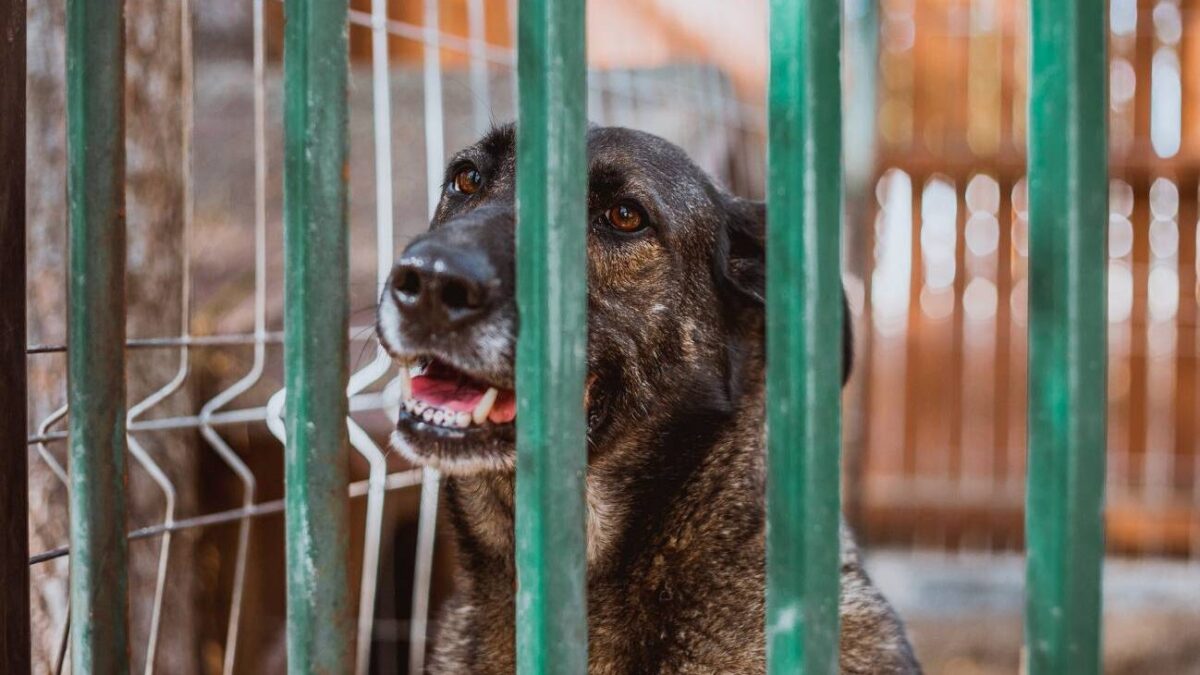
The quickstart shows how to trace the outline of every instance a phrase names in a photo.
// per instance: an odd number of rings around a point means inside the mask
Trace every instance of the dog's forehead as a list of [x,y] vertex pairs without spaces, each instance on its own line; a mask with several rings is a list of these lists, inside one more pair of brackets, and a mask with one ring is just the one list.
[[[680,147],[654,134],[626,128],[590,126],[587,136],[587,149],[590,175],[602,171],[609,173],[617,171],[631,178],[673,177],[677,179],[692,179],[701,183],[708,179]],[[465,153],[469,155],[479,155],[488,159],[500,173],[515,170],[516,134],[512,124],[494,129]]]
[[618,127],[595,127],[588,133],[588,148],[589,160],[592,166],[625,167],[632,169],[640,167],[652,168],[661,171],[672,171],[680,173],[692,173],[695,167],[684,151],[676,145],[662,138],[649,133]]

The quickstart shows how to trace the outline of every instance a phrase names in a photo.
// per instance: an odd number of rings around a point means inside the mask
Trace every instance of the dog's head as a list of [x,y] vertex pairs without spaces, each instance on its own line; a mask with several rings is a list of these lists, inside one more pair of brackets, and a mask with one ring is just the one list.
[[[747,377],[761,377],[765,209],[761,203],[736,198],[718,187],[678,147],[655,136],[622,128],[592,128],[588,134],[588,180],[587,227],[588,332],[586,404],[587,408],[589,450],[594,456],[624,438],[653,436],[663,420],[682,407],[731,413]],[[515,194],[515,135],[512,125],[497,129],[449,161],[440,201],[428,232],[415,239],[400,256],[379,304],[379,338],[407,376],[394,444],[411,460],[452,473],[512,469],[515,457],[514,360],[518,322],[514,291]],[[848,365],[849,338],[847,330],[845,357]]]

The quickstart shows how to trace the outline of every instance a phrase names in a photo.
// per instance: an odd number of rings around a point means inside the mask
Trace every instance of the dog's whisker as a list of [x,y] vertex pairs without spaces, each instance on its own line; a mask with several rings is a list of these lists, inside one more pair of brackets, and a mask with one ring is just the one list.
[[361,347],[352,369],[354,371],[358,370],[368,349],[371,347],[372,340],[364,340]]
[[369,334],[374,334],[376,330],[375,326],[365,326],[360,329],[354,332],[351,339],[356,341],[362,339]]

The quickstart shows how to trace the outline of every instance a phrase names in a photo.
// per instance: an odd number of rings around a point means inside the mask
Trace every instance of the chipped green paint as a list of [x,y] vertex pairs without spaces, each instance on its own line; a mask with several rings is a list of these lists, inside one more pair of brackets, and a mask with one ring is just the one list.
[[842,188],[840,61],[841,9],[839,0],[772,0],[770,4],[770,67],[768,100],[767,391],[768,446],[767,605],[766,628],[768,673],[834,673],[838,672],[839,516],[839,482],[842,295],[840,275],[840,236]]
[[122,4],[105,0],[67,0],[67,111],[69,242],[68,374],[70,498],[70,592],[72,669],[77,673],[127,673],[129,666],[125,483],[126,477],[124,342],[125,338],[124,89],[124,18]]
[[351,673],[354,639],[349,575],[348,457],[346,428],[348,261],[346,184],[348,33],[346,0],[286,0],[284,53],[285,87],[284,115],[285,381],[287,387],[285,473],[287,564],[287,647],[289,672],[308,674]]
[[1029,125],[1029,446],[1026,521],[1027,544],[1026,631],[1029,672],[1035,675],[1063,673],[1094,674],[1100,672],[1101,580],[1103,552],[1103,498],[1106,440],[1106,256],[1107,222],[1106,42],[1105,3],[1101,0],[1033,0]]
[[586,80],[583,0],[521,0],[518,16],[518,164],[517,297],[521,323],[517,354],[517,415],[516,556],[518,587],[516,601],[517,639],[517,671],[522,674],[582,675],[587,670],[587,641],[584,476],[586,468],[586,431],[583,406],[586,338]]

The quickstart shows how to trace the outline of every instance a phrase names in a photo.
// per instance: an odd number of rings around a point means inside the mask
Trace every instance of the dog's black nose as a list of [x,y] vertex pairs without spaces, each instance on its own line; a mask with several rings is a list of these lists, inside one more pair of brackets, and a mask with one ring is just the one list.
[[477,318],[487,310],[489,305],[489,290],[495,278],[495,271],[484,255],[458,246],[452,246],[436,238],[428,238],[415,242],[406,249],[394,267],[391,278],[392,291],[401,311],[412,320],[426,323],[431,328],[460,326]]

